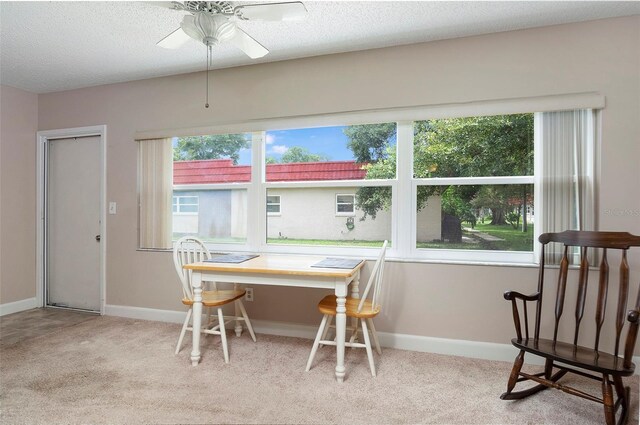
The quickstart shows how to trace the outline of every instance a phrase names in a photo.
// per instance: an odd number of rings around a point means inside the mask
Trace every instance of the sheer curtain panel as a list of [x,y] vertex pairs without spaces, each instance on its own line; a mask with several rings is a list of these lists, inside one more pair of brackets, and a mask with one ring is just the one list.
[[[594,186],[595,164],[595,122],[593,110],[576,110],[572,111],[544,112],[536,114],[536,136],[540,138],[538,145],[537,175],[539,179],[540,196],[535,198],[540,201],[535,211],[542,216],[538,222],[541,226],[537,234],[570,230],[595,230],[595,190]],[[545,262],[558,263],[561,256],[560,247],[550,243],[545,250]]]
[[171,138],[139,140],[138,160],[139,208],[139,246],[143,249],[170,249],[172,245],[172,230],[173,152]]

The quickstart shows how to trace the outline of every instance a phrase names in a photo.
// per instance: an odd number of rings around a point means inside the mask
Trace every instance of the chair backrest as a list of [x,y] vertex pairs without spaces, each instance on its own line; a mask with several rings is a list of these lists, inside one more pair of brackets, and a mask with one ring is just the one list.
[[361,298],[357,311],[360,313],[368,296],[371,292],[371,305],[374,310],[380,305],[381,293],[384,271],[384,265],[387,245],[388,241],[385,240],[379,254]]
[[191,285],[191,270],[186,270],[182,268],[186,264],[203,261],[211,258],[211,254],[204,244],[199,238],[191,236],[186,236],[179,239],[175,244],[173,252],[173,259],[175,268],[181,282],[183,291],[183,296],[188,299],[193,299],[193,293]]
[[[557,341],[560,321],[564,308],[570,260],[574,253],[574,248],[579,251],[580,265],[577,282],[573,344],[577,346],[581,322],[584,314],[590,266],[588,258],[594,249],[598,255],[593,258],[600,258],[598,268],[599,277],[595,309],[595,321],[594,350],[599,351],[601,333],[605,319],[607,296],[609,292],[609,261],[620,255],[619,276],[616,310],[614,318],[615,326],[615,344],[611,353],[618,356],[622,330],[626,321],[630,273],[627,255],[628,248],[640,246],[640,237],[623,232],[565,231],[560,233],[546,233],[539,237],[542,247],[538,287],[540,297],[536,306],[535,339],[539,339],[542,310],[542,299],[545,282],[545,268],[544,253],[546,245],[551,242],[562,243],[564,247],[557,278],[553,341]],[[638,328],[637,324],[632,324],[629,328],[624,349],[625,364],[630,363],[633,354]],[[635,306],[635,315],[640,307],[640,288]]]

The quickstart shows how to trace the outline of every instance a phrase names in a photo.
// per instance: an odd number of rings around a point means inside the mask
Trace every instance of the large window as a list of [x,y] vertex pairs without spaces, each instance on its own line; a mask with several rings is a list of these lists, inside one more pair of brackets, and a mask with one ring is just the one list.
[[416,249],[488,250],[533,252],[534,235],[533,211],[534,155],[534,114],[518,114],[418,121],[414,123],[413,158],[413,179],[416,186]]
[[[173,150],[173,238],[193,233],[211,244],[211,249],[325,254],[363,255],[389,239],[391,258],[494,262],[534,262],[537,236],[544,232],[571,229],[594,230],[595,115],[593,110],[560,111],[431,119],[414,111],[412,120],[380,123],[282,129],[242,133],[155,140],[154,144],[171,143]],[[145,224],[154,211],[165,207],[160,197],[155,205],[145,208]],[[141,174],[149,191],[157,186],[150,171]],[[154,147],[155,159],[140,164],[155,164],[166,155]],[[364,113],[357,122],[366,122]]]

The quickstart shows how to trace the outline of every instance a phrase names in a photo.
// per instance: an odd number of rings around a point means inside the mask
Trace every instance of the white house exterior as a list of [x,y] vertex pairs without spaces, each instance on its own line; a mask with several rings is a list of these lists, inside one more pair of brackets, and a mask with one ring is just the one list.
[[[363,219],[365,213],[356,206],[358,187],[313,187],[269,189],[267,195],[267,238],[272,239],[306,239],[340,241],[379,241],[391,238],[391,212],[383,210],[377,212],[375,219],[369,216]],[[173,210],[173,231],[176,236],[190,234],[206,239],[221,241],[246,239],[247,215],[247,194],[245,189],[223,189],[197,190],[187,189],[190,184],[209,184],[233,181],[240,182],[248,181],[251,171],[248,166],[235,166],[228,160],[209,160],[205,161],[183,161],[174,163],[174,184],[180,184],[179,189],[174,189]],[[279,181],[292,181],[311,176],[316,180],[363,179],[366,173],[361,164],[350,161],[334,161],[329,164],[325,163],[267,164],[267,179],[275,175]],[[417,215],[417,242],[427,242],[441,239],[441,205],[439,196],[430,197],[426,205]],[[327,171],[331,165],[337,166],[331,171]]]

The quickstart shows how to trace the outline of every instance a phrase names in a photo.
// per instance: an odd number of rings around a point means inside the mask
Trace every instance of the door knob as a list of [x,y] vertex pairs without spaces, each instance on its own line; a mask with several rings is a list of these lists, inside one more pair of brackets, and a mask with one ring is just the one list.
[[100,235],[96,235],[95,238],[96,241],[100,242],[101,238],[101,237]]

